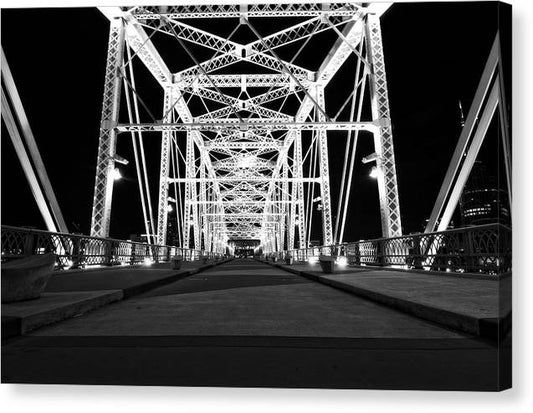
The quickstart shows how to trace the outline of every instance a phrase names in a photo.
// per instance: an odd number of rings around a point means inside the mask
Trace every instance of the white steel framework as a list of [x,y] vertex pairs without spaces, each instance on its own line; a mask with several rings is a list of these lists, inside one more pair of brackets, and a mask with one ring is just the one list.
[[[379,18],[389,4],[335,3],[278,4],[190,5],[164,7],[100,8],[111,23],[91,231],[91,235],[108,237],[116,154],[117,136],[131,136],[140,154],[135,153],[137,167],[147,172],[142,144],[144,135],[160,135],[162,139],[156,223],[151,216],[148,180],[138,173],[147,233],[160,244],[167,244],[169,221],[174,220],[179,246],[224,253],[231,240],[259,240],[264,253],[307,247],[311,239],[321,233],[321,243],[328,245],[342,240],[351,182],[345,185],[346,167],[343,171],[337,225],[342,214],[340,237],[334,234],[328,140],[348,135],[348,141],[362,132],[374,137],[383,236],[401,236],[401,225],[389,107]],[[163,113],[157,120],[137,87],[133,68],[141,61],[162,89]],[[345,67],[356,69],[347,87],[341,87],[339,93],[351,92],[341,108],[329,108],[328,97],[337,73]],[[162,56],[170,56],[169,43],[179,52],[181,66],[167,62]],[[120,95],[125,94],[129,116],[127,121],[119,119]],[[273,23],[271,32],[266,32],[264,21]],[[348,147],[353,159],[355,143]]]

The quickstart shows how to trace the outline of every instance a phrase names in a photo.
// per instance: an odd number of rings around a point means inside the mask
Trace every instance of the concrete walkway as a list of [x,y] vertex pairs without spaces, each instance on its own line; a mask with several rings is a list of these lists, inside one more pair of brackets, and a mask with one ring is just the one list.
[[504,386],[509,376],[499,365],[508,355],[490,343],[403,313],[256,261],[235,260],[78,317],[39,329],[25,336],[10,340],[2,348],[2,381],[11,382],[243,386],[427,389],[496,390]]
[[510,330],[511,312],[511,297],[512,277],[508,276],[499,279],[494,277],[463,277],[459,275],[437,274],[429,272],[415,272],[400,270],[384,270],[373,267],[353,267],[337,268],[334,274],[323,274],[319,264],[300,263],[289,265],[269,263],[285,270],[390,307],[421,318],[438,323],[463,332],[495,340],[505,335]]
[[464,335],[444,329],[427,322],[319,284],[258,262],[238,260],[200,273],[140,295],[79,318],[66,321],[35,332],[37,336],[107,336],[111,335],[128,336],[161,336],[176,335],[199,336],[257,336],[367,338],[464,338]]
[[211,267],[217,263],[213,262],[205,264],[194,262],[185,262],[180,270],[173,270],[170,263],[153,265],[152,267],[134,266],[92,268],[85,270],[70,270],[55,273],[50,279],[40,299],[2,304],[2,335],[3,339],[26,333],[40,327],[83,314],[106,305],[172,282]]

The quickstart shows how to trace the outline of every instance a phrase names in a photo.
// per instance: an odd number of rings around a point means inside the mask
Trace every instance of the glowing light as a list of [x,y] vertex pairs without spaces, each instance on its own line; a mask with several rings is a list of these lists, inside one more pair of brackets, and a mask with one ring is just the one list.
[[169,213],[173,211],[173,208],[171,204],[168,204],[166,207],[166,212],[168,212]]
[[152,259],[147,257],[144,260],[143,265],[147,266],[151,266],[153,263]]
[[254,165],[255,161],[255,158],[252,156],[247,156],[240,158],[237,163],[237,166],[240,168],[248,168]]
[[308,258],[308,263],[312,265],[316,264],[317,262],[318,264],[318,257],[315,257],[313,256]]
[[378,175],[378,171],[377,167],[373,166],[375,167],[372,167],[371,172],[370,170],[369,176],[374,179],[377,179]]
[[346,267],[348,265],[348,261],[346,257],[344,256],[342,256],[337,258],[337,265],[340,267]]
[[121,179],[122,177],[120,170],[117,168],[115,168],[113,172],[113,179],[116,181]]
[[70,269],[72,267],[73,263],[73,261],[71,260],[67,260],[64,269]]

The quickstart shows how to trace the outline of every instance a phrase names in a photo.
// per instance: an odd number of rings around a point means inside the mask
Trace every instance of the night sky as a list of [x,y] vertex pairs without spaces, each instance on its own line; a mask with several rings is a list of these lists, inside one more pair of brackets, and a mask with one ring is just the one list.
[[[499,24],[502,36],[506,85],[510,86],[509,28],[502,23],[504,12],[497,3],[407,3],[394,5],[382,18],[382,26],[404,234],[420,230],[429,216],[460,133],[458,101],[462,101],[466,116]],[[74,232],[89,233],[109,21],[96,9],[77,8],[73,9],[2,9],[2,44],[48,173],[69,229]],[[2,121],[1,180],[1,224],[45,228],[5,128]],[[345,240],[379,237],[381,232],[376,182],[368,177],[369,165],[363,165],[359,159],[373,152],[370,135],[362,134],[359,141]],[[124,178],[115,185],[112,217],[111,236],[121,238],[144,231],[131,146],[119,140],[118,152],[131,161],[122,171]],[[336,136],[329,141],[333,210],[335,214],[344,154],[345,137]],[[501,178],[497,121],[493,124],[479,156],[494,176]],[[154,134],[146,145],[148,167],[151,171],[152,204],[156,207],[160,139]],[[326,91],[326,102],[331,102],[330,116],[334,115],[345,97]],[[507,87],[507,101],[511,102],[510,87]],[[342,89],[343,75],[336,80]],[[160,95],[153,95],[154,103]]]

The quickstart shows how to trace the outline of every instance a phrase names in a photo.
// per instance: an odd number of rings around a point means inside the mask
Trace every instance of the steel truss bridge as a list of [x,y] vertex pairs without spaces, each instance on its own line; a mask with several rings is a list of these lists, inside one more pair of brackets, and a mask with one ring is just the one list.
[[[117,139],[122,134],[131,134],[133,141],[141,141],[146,134],[158,135],[162,138],[158,205],[152,217],[148,202],[143,201],[147,234],[158,244],[166,244],[170,208],[176,213],[180,247],[224,252],[230,239],[259,239],[265,253],[307,247],[313,218],[322,220],[322,241],[326,246],[341,239],[346,218],[333,223],[328,158],[328,131],[341,130],[348,134],[350,154],[361,131],[372,133],[374,140],[383,236],[402,235],[379,16],[388,6],[353,3],[311,4],[228,5],[114,8],[100,9],[110,20],[110,31],[91,231],[91,236],[108,237],[109,231]],[[140,60],[162,88],[163,111],[151,119],[142,119],[141,112],[156,113],[145,106],[137,89],[135,70]],[[334,117],[328,107],[326,89],[342,66],[350,66],[351,79],[343,94],[344,105]],[[191,65],[176,72],[171,70],[163,57],[172,54],[170,50],[161,50],[156,40],[162,35],[168,37],[176,51],[189,58]],[[119,119],[121,92],[125,94],[129,117],[127,123]],[[299,57],[317,45],[322,45],[306,67]],[[320,42],[326,32],[334,33],[334,45],[325,48]],[[232,32],[221,36],[217,20]],[[246,31],[252,40],[240,43],[241,31]],[[275,32],[264,34],[266,24],[278,28]],[[320,202],[319,213],[314,212],[313,202]],[[346,210],[347,190],[341,200]],[[361,117],[366,111],[372,115],[368,120]]]
[[[308,257],[313,225],[320,222],[323,252],[337,256],[344,249],[355,257],[368,256],[371,261],[406,259],[409,249],[418,248],[422,262],[439,254],[444,238],[440,235],[403,239],[380,20],[390,3],[276,3],[272,4],[188,5],[161,7],[100,7],[110,24],[90,237],[71,237],[63,219],[6,60],[2,50],[2,115],[50,235],[40,249],[54,248],[70,263],[69,255],[88,255],[87,262],[98,264],[120,259],[135,263],[147,254],[166,260],[178,250],[194,256],[230,254],[237,240],[258,243],[263,253],[272,255],[290,251],[296,256]],[[499,115],[509,197],[511,201],[511,152],[498,35],[495,40],[425,233],[445,232],[497,108]],[[390,241],[346,247],[343,243],[358,138],[364,133],[373,139],[374,152],[363,158],[363,162],[372,164],[378,188],[382,236]],[[109,239],[113,190],[119,164],[129,162],[117,153],[117,140],[131,138],[149,251],[134,243]],[[331,198],[328,139],[336,139],[343,134],[347,137],[338,203],[334,214]],[[152,205],[143,141],[160,137],[161,147],[157,206]],[[137,76],[140,70],[154,79],[161,105],[154,105],[144,95],[146,76]],[[14,255],[22,254],[23,235],[18,234],[6,248]],[[173,243],[168,243],[169,224],[175,235]],[[332,96],[338,104],[329,105]]]

